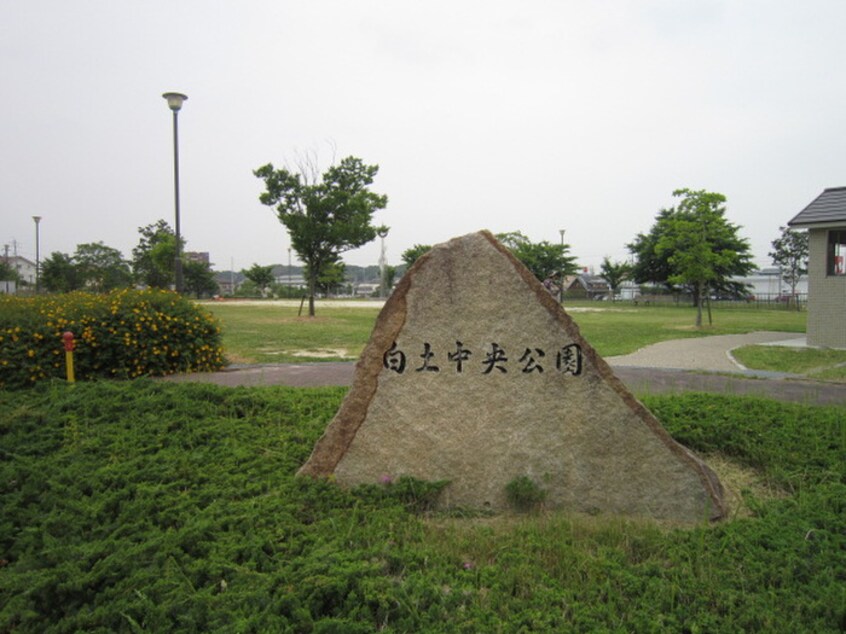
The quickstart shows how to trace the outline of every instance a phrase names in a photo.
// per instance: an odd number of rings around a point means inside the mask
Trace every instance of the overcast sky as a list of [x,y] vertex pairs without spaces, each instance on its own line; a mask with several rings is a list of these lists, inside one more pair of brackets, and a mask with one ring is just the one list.
[[[216,269],[287,262],[288,236],[272,210],[257,201],[263,186],[251,171],[267,162],[294,167],[299,156],[315,152],[322,168],[349,154],[381,166],[373,190],[389,195],[389,206],[375,217],[391,229],[386,241],[388,263],[399,264],[402,251],[416,243],[432,244],[485,227],[495,232],[520,230],[534,240],[560,241],[560,228],[580,264],[598,267],[603,257],[626,259],[625,243],[650,228],[658,210],[673,204],[672,190],[683,187],[720,192],[728,197],[728,217],[750,241],[757,264],[767,267],[770,244],[782,226],[826,187],[846,185],[846,37],[846,3],[841,0],[621,0],[589,1],[233,0],[1,0],[0,13],[0,244],[35,259],[35,215],[41,215],[41,258],[56,250],[71,254],[78,243],[102,241],[129,256],[141,226],[174,218],[172,119],[161,93],[176,90],[189,96],[179,116],[182,230],[188,250],[209,251]],[[376,264],[379,240],[344,256],[349,264]]]

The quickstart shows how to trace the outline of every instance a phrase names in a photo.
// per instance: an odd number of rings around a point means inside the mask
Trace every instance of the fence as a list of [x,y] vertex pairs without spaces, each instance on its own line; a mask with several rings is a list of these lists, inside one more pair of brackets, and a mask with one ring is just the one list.
[[[755,308],[803,310],[807,308],[807,293],[799,293],[795,295],[774,293],[761,293],[743,298],[721,297],[711,297],[710,302],[712,307],[729,308]],[[637,305],[656,305],[667,306],[671,305],[686,306],[693,306],[693,296],[686,294],[642,294],[628,302]]]

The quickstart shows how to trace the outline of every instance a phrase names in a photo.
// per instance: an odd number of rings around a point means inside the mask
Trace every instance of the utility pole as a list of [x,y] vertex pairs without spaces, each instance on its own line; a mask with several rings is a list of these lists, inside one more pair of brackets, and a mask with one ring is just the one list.
[[[559,284],[558,303],[561,304],[563,303],[564,284],[564,273],[563,268],[559,273]],[[564,251],[564,237],[566,230],[564,229],[560,229],[561,247],[561,252],[562,258]]]

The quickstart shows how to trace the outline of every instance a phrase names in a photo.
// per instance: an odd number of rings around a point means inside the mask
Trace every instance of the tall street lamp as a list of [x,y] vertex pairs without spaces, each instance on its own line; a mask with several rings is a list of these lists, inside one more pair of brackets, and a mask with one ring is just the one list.
[[386,267],[385,246],[384,238],[388,235],[388,231],[385,227],[381,229],[377,230],[377,234],[380,238],[381,242],[381,248],[379,261],[380,279],[380,298],[384,299],[386,292],[386,278],[385,271]]
[[176,250],[174,263],[175,281],[175,290],[180,294],[183,290],[183,277],[181,253],[180,208],[179,185],[178,127],[178,115],[183,103],[188,97],[184,94],[173,92],[163,93],[162,97],[166,99],[169,107],[173,113],[173,134],[174,156],[174,180],[175,202],[175,228]]
[[40,293],[40,241],[39,224],[42,218],[41,216],[32,216],[35,223],[36,253],[35,285],[36,294]]
[[[560,305],[563,301],[564,281],[564,273],[563,268],[559,273],[559,288],[558,301]],[[563,259],[564,247],[564,236],[566,231],[564,228],[559,230],[561,241],[561,255]]]

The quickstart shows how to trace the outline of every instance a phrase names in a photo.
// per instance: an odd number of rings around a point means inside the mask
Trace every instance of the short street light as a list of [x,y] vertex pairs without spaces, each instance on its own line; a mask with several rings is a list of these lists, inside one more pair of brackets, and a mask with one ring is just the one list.
[[40,240],[39,225],[42,218],[41,216],[32,216],[35,223],[36,253],[35,285],[36,294],[40,293]]
[[175,281],[175,290],[180,294],[183,289],[183,277],[181,253],[180,208],[179,185],[178,127],[178,114],[184,101],[187,100],[187,96],[183,94],[174,92],[163,93],[162,97],[166,99],[169,107],[173,113],[173,134],[174,156],[174,180],[175,202],[175,228],[176,250],[174,263]]
[[[563,268],[559,273],[559,288],[558,301],[560,305],[563,301],[564,281],[564,273]],[[566,230],[561,228],[559,231],[561,239],[561,255],[563,259],[564,237]]]

